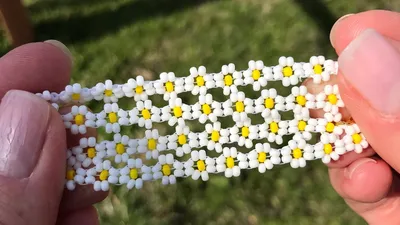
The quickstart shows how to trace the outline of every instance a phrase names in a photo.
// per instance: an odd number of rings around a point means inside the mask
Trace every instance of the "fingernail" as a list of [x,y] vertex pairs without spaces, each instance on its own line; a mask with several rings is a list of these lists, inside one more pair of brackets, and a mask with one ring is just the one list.
[[40,155],[47,132],[47,124],[49,119],[50,113],[49,105],[45,102],[36,96],[27,92],[19,91],[9,91],[3,98],[0,107],[0,175],[16,178],[22,178],[29,177],[33,171]]
[[54,46],[60,49],[61,50],[72,60],[72,54],[68,48],[62,43],[60,41],[54,40],[48,40],[43,42],[51,44]]
[[350,179],[356,174],[360,171],[361,166],[366,165],[368,163],[372,163],[376,164],[378,162],[373,159],[369,158],[363,158],[365,159],[361,159],[356,162],[352,164],[348,167],[345,169],[344,174],[346,178]]
[[371,106],[383,114],[393,115],[400,112],[400,54],[396,48],[384,37],[372,29],[367,29],[358,36],[355,40],[351,42],[338,58],[339,69],[343,75],[346,82],[358,91]]
[[334,37],[335,30],[338,24],[346,18],[355,14],[347,14],[343,16],[338,19],[332,27],[330,34],[330,41],[332,46],[335,47],[334,45],[334,41],[333,37]]

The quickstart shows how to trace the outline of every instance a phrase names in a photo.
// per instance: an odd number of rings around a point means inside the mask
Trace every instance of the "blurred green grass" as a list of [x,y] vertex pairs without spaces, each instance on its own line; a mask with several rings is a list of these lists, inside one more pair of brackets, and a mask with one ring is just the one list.
[[[33,20],[38,40],[57,39],[65,43],[70,49],[74,57],[74,67],[72,80],[88,87],[109,78],[118,83],[140,74],[149,79],[155,79],[160,72],[173,71],[179,76],[185,76],[191,66],[205,65],[208,71],[219,71],[222,65],[231,62],[244,69],[250,59],[261,59],[268,65],[275,65],[279,56],[292,56],[298,61],[307,61],[311,55],[324,55],[335,60],[335,54],[329,43],[329,29],[340,15],[372,9],[400,10],[400,3],[395,0],[361,0],[357,1],[339,0],[211,0],[65,0],[61,1],[31,0],[27,2]],[[214,176],[207,182],[183,180],[172,186],[162,186],[156,182],[145,185],[145,189],[128,191],[124,188],[114,188],[108,199],[97,205],[103,225],[142,224],[160,225],[165,224],[222,224],[239,225],[322,224],[326,225],[349,224],[366,224],[350,210],[330,186],[325,165],[319,162],[313,162],[303,169],[292,169],[288,166],[277,167],[263,174],[253,171],[244,171],[239,178],[229,179],[222,176]],[[0,51],[5,52],[9,47],[3,37],[0,42]],[[139,135],[138,131],[128,131],[133,135]]]

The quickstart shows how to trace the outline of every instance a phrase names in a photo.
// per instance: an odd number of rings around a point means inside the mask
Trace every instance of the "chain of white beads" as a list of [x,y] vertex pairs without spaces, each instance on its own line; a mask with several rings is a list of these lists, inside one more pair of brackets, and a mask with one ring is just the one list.
[[[82,88],[80,84],[69,85],[60,93],[51,93],[47,91],[37,94],[58,108],[66,104],[74,103],[69,113],[62,115],[66,127],[73,134],[86,134],[88,128],[97,128],[104,127],[106,132],[114,134],[113,140],[98,141],[95,137],[81,138],[79,146],[67,150],[68,161],[67,165],[66,186],[69,190],[75,189],[76,185],[92,185],[96,191],[107,191],[110,185],[125,185],[129,189],[143,187],[143,181],[161,180],[162,184],[174,184],[179,177],[208,180],[210,174],[224,173],[226,177],[239,176],[242,169],[257,169],[261,174],[277,165],[288,164],[294,168],[305,167],[307,161],[321,159],[323,163],[328,163],[332,160],[338,160],[340,156],[350,151],[360,152],[367,147],[368,143],[356,124],[344,124],[339,109],[344,106],[336,85],[326,85],[320,94],[311,94],[305,86],[297,86],[306,78],[311,78],[318,84],[328,80],[337,73],[337,63],[322,56],[313,56],[308,63],[296,63],[292,57],[280,57],[276,66],[268,67],[261,61],[249,61],[247,70],[237,71],[234,64],[224,65],[219,73],[207,73],[204,66],[189,69],[190,75],[183,77],[176,77],[174,73],[161,73],[159,79],[154,81],[145,81],[142,76],[130,79],[124,84],[114,84],[109,79],[104,83],[99,83],[91,88]],[[121,134],[121,127],[136,125],[146,129],[144,138],[133,139]],[[175,133],[163,136],[153,129],[154,124],[164,122],[175,128]],[[292,86],[289,96],[279,95],[279,89],[267,88],[268,83],[279,81],[286,88]],[[125,97],[133,98],[137,104],[133,109],[125,110],[118,105],[118,100]],[[255,99],[248,98],[238,87],[251,85],[254,91],[261,91],[261,95]],[[104,101],[104,108],[99,112],[92,112],[83,104],[93,101]],[[227,100],[220,102],[215,100],[209,91],[217,88],[223,89],[223,95],[229,96]],[[148,97],[161,94],[168,105],[156,108]],[[191,105],[184,103],[179,94],[189,92],[197,97],[198,101]],[[197,121],[204,127],[202,132],[192,132],[186,121]],[[324,118],[310,118],[309,109],[319,109],[325,111]],[[219,119],[224,117],[231,117],[235,124],[231,127],[223,127]],[[283,145],[283,138],[289,135],[293,136],[287,145],[276,149],[270,145]],[[293,111],[294,118],[290,120],[282,119],[281,112]],[[255,125],[249,115],[261,115],[263,122]],[[310,144],[313,134],[321,134],[316,144]],[[238,152],[237,148],[232,146],[246,147],[247,152]],[[156,161],[150,165],[151,159]]]

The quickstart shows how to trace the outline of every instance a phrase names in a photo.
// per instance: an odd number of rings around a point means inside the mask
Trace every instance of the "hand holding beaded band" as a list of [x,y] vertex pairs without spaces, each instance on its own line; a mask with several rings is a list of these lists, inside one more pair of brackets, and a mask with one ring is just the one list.
[[[360,153],[369,145],[356,124],[343,122],[339,109],[345,107],[336,85],[325,84],[323,92],[316,94],[310,93],[304,85],[297,86],[303,79],[310,78],[316,83],[326,82],[337,73],[337,63],[320,56],[313,56],[308,63],[296,63],[292,57],[281,57],[277,66],[268,67],[261,61],[250,61],[246,70],[238,71],[233,64],[222,66],[221,71],[216,73],[207,73],[204,66],[189,69],[190,75],[185,77],[178,77],[172,72],[160,74],[160,79],[155,81],[146,81],[140,76],[129,80],[124,84],[113,84],[110,79],[91,88],[83,88],[78,84],[67,86],[62,93],[45,92],[38,94],[57,108],[65,104],[84,104],[90,101],[104,101],[103,111],[97,112],[90,112],[85,105],[73,106],[71,112],[62,116],[66,126],[72,134],[84,134],[88,128],[105,128],[105,132],[114,134],[113,140],[98,141],[95,137],[82,138],[79,145],[68,150],[68,169],[66,179],[66,187],[72,191],[76,185],[94,184],[94,190],[108,190],[110,185],[126,185],[129,189],[142,187],[144,181],[160,179],[163,184],[174,184],[177,178],[187,178],[209,180],[209,174],[224,173],[225,177],[239,176],[242,169],[257,169],[261,174],[279,164],[289,164],[294,168],[305,167],[307,161],[321,159],[325,164],[350,151]],[[145,128],[145,138],[133,139],[121,133],[121,128],[134,125]],[[175,132],[168,135],[160,135],[154,124],[164,122],[175,128]],[[117,104],[120,98],[132,98],[137,104],[133,109],[123,109]],[[261,91],[259,97],[252,99],[239,88],[251,85],[254,92]],[[185,103],[179,95],[187,92],[192,94],[199,100],[194,104]],[[153,105],[149,97],[154,95],[162,95],[166,105],[159,107]],[[216,101],[210,91],[221,88],[226,99],[222,101]],[[192,131],[187,121],[198,121],[203,130],[199,132]],[[310,110],[323,110],[324,118],[310,118]],[[229,117],[235,122],[234,126],[224,127],[220,120]],[[268,84],[280,81],[282,89],[268,88]],[[286,112],[292,112],[292,119],[286,119],[281,115]],[[291,139],[286,146],[281,146],[288,135]],[[286,88],[291,91],[289,95],[281,95]],[[316,134],[320,135],[317,142],[313,143],[313,138]],[[247,151],[240,151],[235,146],[243,147]],[[253,117],[259,115],[261,122]],[[156,159],[156,163],[150,164],[152,159]]]

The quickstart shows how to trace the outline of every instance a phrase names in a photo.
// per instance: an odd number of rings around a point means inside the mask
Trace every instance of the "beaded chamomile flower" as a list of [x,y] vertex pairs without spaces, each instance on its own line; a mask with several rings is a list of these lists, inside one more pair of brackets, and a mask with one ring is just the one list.
[[[107,191],[111,185],[123,185],[130,189],[141,189],[146,181],[158,180],[163,184],[173,184],[182,178],[207,181],[211,174],[224,174],[227,178],[240,176],[242,170],[255,169],[262,173],[272,169],[278,165],[287,164],[294,168],[306,167],[308,161],[319,159],[325,164],[339,159],[341,155],[351,151],[361,153],[369,144],[356,124],[343,122],[340,110],[344,106],[337,85],[323,84],[337,73],[337,63],[322,56],[312,56],[308,62],[295,62],[292,57],[281,57],[275,66],[267,66],[261,61],[250,60],[247,70],[239,71],[232,63],[222,66],[220,72],[208,73],[204,66],[190,68],[188,76],[177,76],[172,72],[162,72],[158,80],[147,81],[141,76],[129,79],[125,84],[114,84],[110,79],[89,89],[78,84],[68,85],[61,93],[51,93],[47,91],[37,94],[58,109],[67,104],[73,104],[70,112],[62,114],[65,127],[74,135],[88,134],[88,129],[102,128],[113,137],[108,140],[99,140],[94,137],[82,137],[78,146],[67,149],[66,189],[73,190],[78,185],[92,185],[95,191]],[[135,126],[145,130],[141,138],[133,138],[123,134],[121,128]],[[321,93],[313,93],[301,84],[308,77],[315,83],[325,85]],[[91,112],[85,104],[91,101],[103,101],[103,109],[97,112]],[[121,98],[131,98],[136,107],[125,109],[118,103]],[[156,128],[163,123],[172,128],[172,133],[168,134]],[[186,93],[190,93],[197,102],[190,104],[181,96]],[[324,116],[320,118],[312,118],[309,110],[320,110]],[[165,101],[161,107],[153,101],[152,96]],[[219,96],[214,93],[218,90],[222,91]],[[258,92],[258,97],[252,98],[253,94]],[[267,87],[271,82],[275,87]],[[289,142],[283,141],[288,137]]]

